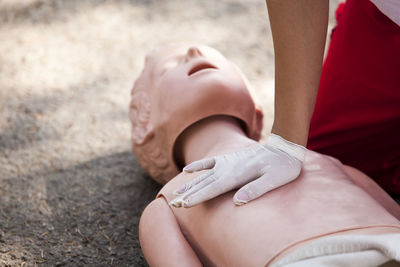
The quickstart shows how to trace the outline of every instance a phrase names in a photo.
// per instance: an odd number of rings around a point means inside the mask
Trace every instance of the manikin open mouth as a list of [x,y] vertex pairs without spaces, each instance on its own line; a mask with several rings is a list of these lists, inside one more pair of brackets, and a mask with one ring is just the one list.
[[194,75],[193,74],[206,69],[218,69],[218,68],[208,63],[201,63],[199,64],[198,64],[191,69],[190,70],[188,73],[188,76]]

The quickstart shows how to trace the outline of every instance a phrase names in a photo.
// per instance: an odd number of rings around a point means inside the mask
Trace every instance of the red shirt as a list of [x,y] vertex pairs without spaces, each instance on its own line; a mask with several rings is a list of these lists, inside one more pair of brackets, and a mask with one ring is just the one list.
[[400,27],[378,10],[374,4],[369,1],[361,0],[348,0],[339,16],[338,25],[333,34],[327,56],[323,66],[316,104],[310,127],[308,148],[338,158],[345,164],[358,168],[370,176],[388,192],[400,194]]

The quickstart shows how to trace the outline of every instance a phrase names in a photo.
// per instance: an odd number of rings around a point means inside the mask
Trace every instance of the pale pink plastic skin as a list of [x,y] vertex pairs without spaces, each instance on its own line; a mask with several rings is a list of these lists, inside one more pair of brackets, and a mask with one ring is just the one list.
[[168,45],[155,50],[147,55],[143,71],[135,83],[131,93],[130,116],[132,124],[132,148],[140,164],[151,177],[163,185],[180,172],[173,157],[174,144],[185,128],[202,119],[215,115],[229,115],[239,119],[245,124],[247,136],[258,141],[262,127],[262,112],[256,108],[248,89],[248,83],[244,76],[236,66],[225,58],[216,50],[206,46],[186,44],[180,44]]
[[[302,171],[298,179],[291,183],[270,192],[244,206],[236,206],[232,200],[234,191],[225,194],[189,209],[171,208],[167,203],[175,197],[172,192],[202,173],[178,174],[163,187],[158,196],[144,211],[140,222],[139,231],[142,249],[147,260],[151,266],[200,266],[200,262],[206,266],[261,266],[268,265],[292,250],[314,239],[333,234],[363,234],[400,233],[400,208],[385,192],[369,178],[355,169],[344,166],[336,159],[310,151],[306,155]],[[254,145],[255,141],[248,138],[236,119],[230,116],[223,116],[215,107],[215,100],[221,105],[227,104],[219,99],[206,101],[201,100],[208,98],[202,94],[215,96],[213,92],[215,77],[228,80],[233,89],[226,87],[222,94],[224,99],[229,99],[240,105],[247,105],[249,110],[254,110],[253,101],[231,100],[238,96],[235,88],[242,86],[241,75],[235,71],[219,75],[210,70],[198,74],[197,81],[186,80],[185,72],[169,77],[173,79],[163,83],[163,90],[172,91],[175,96],[179,96],[180,102],[170,99],[162,104],[167,97],[162,90],[151,89],[152,83],[148,84],[147,91],[154,93],[147,96],[151,103],[158,103],[157,113],[164,123],[175,125],[177,117],[186,121],[185,125],[191,125],[180,135],[176,150],[178,155],[185,164],[195,160],[232,151]],[[174,47],[167,47],[152,54],[152,60],[158,62],[165,58],[190,54],[194,48],[178,46],[176,51]],[[196,101],[200,101],[202,109],[207,109],[210,105],[214,116],[199,121],[195,112],[200,112]],[[164,134],[172,134],[169,145],[173,144],[178,132],[171,129]],[[156,133],[158,121],[155,117],[152,121],[153,137]],[[157,68],[145,70],[156,74],[158,68],[163,68],[168,63],[160,63]],[[148,150],[140,151],[142,146],[137,146],[134,153],[148,153]],[[162,154],[170,146],[160,146]],[[153,75],[153,80],[162,80],[161,76]],[[190,116],[184,116],[178,113],[184,111]],[[203,51],[203,46],[198,46],[198,51]],[[237,75],[236,79],[230,75]]]

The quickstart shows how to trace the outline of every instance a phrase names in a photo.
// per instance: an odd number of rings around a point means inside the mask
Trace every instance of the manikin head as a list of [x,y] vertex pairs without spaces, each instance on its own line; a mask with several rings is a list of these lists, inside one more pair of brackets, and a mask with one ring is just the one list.
[[248,83],[244,76],[236,66],[225,58],[216,50],[206,46],[192,43],[165,45],[155,50],[146,56],[144,69],[136,81],[131,92],[130,117],[132,124],[132,148],[139,162],[146,172],[160,184],[164,184],[180,172],[173,155],[175,142],[180,134],[191,125],[205,118],[217,115],[227,115],[237,118],[241,123],[248,137],[258,141],[262,127],[262,112],[256,108],[250,95]]

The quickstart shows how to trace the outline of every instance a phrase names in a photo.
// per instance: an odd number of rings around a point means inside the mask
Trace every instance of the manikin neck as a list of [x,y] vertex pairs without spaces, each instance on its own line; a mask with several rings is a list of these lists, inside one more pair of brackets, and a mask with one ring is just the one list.
[[196,160],[227,153],[253,145],[255,141],[248,138],[241,127],[238,120],[232,117],[220,115],[204,119],[194,124],[184,131],[182,135],[178,139],[176,147],[177,149],[175,155],[180,164],[186,165]]

